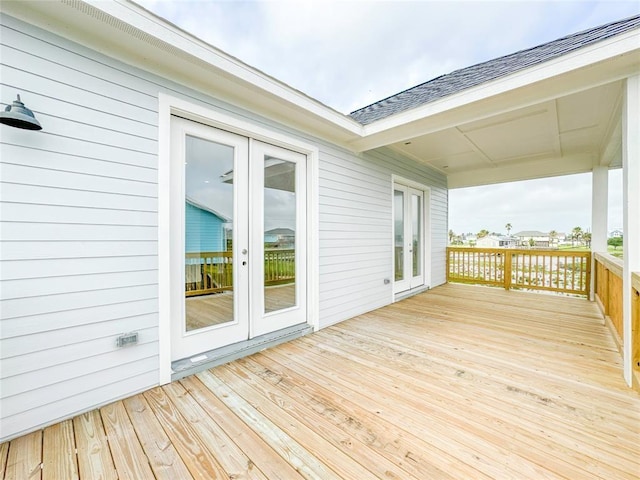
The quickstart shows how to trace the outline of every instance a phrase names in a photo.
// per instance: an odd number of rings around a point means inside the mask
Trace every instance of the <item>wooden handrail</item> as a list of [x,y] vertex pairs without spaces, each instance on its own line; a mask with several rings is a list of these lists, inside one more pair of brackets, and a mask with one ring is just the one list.
[[507,289],[521,289],[547,291],[589,296],[591,269],[591,252],[532,249],[458,247],[447,247],[447,281],[495,286],[501,286]]
[[599,252],[593,252],[594,257],[596,261],[604,265],[617,276],[622,277],[623,275],[623,261],[619,258],[613,256],[607,253]]

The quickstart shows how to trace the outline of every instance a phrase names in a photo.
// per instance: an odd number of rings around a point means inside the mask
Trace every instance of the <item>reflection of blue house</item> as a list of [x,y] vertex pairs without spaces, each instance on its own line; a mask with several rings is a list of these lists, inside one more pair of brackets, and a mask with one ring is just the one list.
[[185,207],[185,249],[186,253],[208,252],[221,252],[226,251],[226,240],[225,227],[230,220],[219,213],[187,197]]

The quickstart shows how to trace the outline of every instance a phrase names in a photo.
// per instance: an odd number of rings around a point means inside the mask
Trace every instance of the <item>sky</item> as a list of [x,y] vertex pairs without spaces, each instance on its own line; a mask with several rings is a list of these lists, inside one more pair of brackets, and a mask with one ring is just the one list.
[[[575,32],[640,13],[639,1],[371,1],[284,1],[136,0],[139,4],[216,47],[342,113],[347,113],[451,71],[537,45]],[[454,190],[450,191],[449,228],[458,233],[486,230],[504,233],[506,223],[513,224],[513,230],[569,231],[576,226],[590,230],[591,175],[583,174],[557,178]],[[622,224],[621,171],[610,173],[609,229],[620,228]]]

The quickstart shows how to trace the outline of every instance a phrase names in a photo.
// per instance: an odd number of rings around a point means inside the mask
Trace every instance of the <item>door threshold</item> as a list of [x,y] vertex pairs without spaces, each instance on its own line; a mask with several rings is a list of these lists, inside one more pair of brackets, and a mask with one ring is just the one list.
[[424,292],[430,289],[430,286],[426,286],[422,285],[424,286],[417,287],[413,289],[403,291],[398,293],[394,295],[394,302],[396,302]]
[[313,327],[311,325],[304,323],[259,336],[255,338],[243,341],[230,345],[198,354],[188,358],[182,359],[172,362],[171,366],[172,370],[171,380],[175,381],[185,377],[252,354],[305,335],[313,331]]

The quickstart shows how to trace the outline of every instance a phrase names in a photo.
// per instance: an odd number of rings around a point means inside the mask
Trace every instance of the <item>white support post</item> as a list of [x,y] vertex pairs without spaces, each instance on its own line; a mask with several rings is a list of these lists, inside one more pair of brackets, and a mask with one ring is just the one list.
[[622,149],[623,171],[623,223],[624,227],[623,250],[624,259],[623,280],[623,353],[624,377],[628,385],[632,386],[632,323],[631,272],[640,270],[640,74],[626,79],[622,118]]
[[[608,166],[595,166],[592,172],[592,195],[591,252],[607,252],[608,205]],[[590,293],[590,300],[595,301],[595,258],[592,258],[592,263]]]

